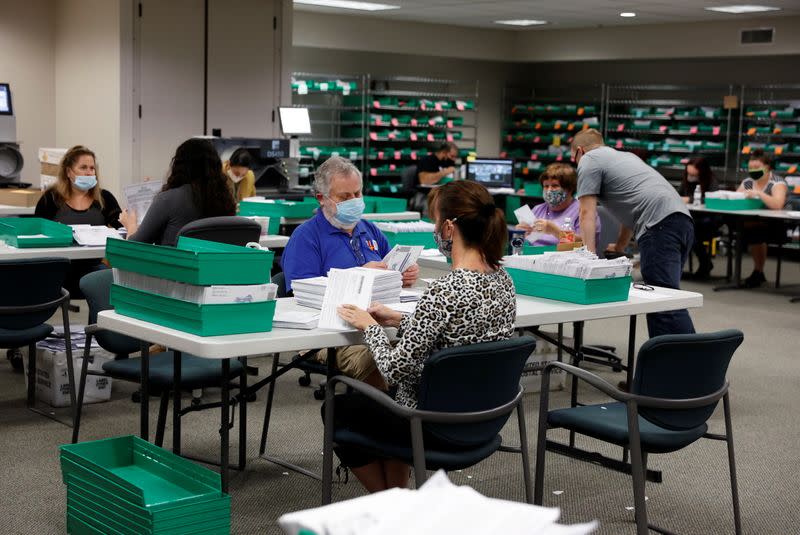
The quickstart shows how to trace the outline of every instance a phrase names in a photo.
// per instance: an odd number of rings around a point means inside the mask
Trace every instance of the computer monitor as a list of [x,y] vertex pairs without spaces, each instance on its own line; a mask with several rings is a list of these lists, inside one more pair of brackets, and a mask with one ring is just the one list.
[[13,111],[11,97],[10,87],[8,83],[0,83],[0,115],[13,115]]
[[292,107],[280,107],[279,112],[281,127],[283,134],[287,136],[306,135],[311,134],[311,128],[308,108]]
[[467,161],[466,168],[466,178],[479,183],[488,188],[513,188],[514,167],[514,163],[513,159],[492,159],[480,158],[471,161]]

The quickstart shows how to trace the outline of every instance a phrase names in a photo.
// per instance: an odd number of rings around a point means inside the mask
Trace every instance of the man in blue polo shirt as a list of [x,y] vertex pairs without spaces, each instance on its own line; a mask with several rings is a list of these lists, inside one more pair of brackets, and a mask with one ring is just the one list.
[[[290,290],[293,281],[312,277],[325,276],[330,268],[348,268],[360,266],[385,269],[386,265],[381,261],[391,249],[384,235],[373,223],[361,219],[364,209],[361,172],[349,161],[339,157],[331,157],[317,168],[314,185],[320,207],[315,216],[294,230],[282,256],[282,266],[285,276],[286,289]],[[343,373],[381,388],[386,386],[366,346],[341,347],[337,352],[337,365]],[[411,286],[416,282],[419,272],[418,266],[414,265],[402,273],[404,286]],[[325,351],[320,351],[317,358],[322,361],[326,359]]]

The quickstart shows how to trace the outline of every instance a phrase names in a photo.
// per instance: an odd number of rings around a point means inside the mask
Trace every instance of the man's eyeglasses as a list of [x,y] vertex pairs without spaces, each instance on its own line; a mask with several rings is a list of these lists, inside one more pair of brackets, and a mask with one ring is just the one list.
[[360,241],[358,236],[354,234],[350,240],[350,245],[353,252],[358,262],[362,265],[366,263],[366,260],[362,251]]
[[636,289],[644,291],[654,291],[654,287],[646,284],[640,283],[633,283],[633,288]]

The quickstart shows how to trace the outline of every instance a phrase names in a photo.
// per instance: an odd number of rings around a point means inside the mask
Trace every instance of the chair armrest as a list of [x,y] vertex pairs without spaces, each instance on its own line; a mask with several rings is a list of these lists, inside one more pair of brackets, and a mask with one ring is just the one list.
[[418,418],[423,422],[442,423],[468,423],[489,420],[508,413],[517,407],[523,394],[522,387],[512,400],[500,406],[485,411],[465,412],[441,412],[413,409],[402,406],[382,391],[370,385],[346,376],[338,375],[330,379],[327,384],[327,388],[335,388],[335,384],[340,382],[374,401],[396,415],[405,419]]
[[410,419],[413,415],[413,411],[406,407],[400,405],[384,392],[370,385],[358,380],[342,375],[336,375],[327,381],[326,389],[328,388],[335,389],[336,383],[341,383],[349,387],[385,408],[394,414],[405,419]]
[[580,368],[560,362],[551,362],[544,368],[544,373],[549,374],[553,368],[558,368],[569,374],[577,377],[614,399],[621,402],[635,402],[639,407],[677,410],[682,409],[691,409],[706,406],[721,399],[728,390],[730,384],[726,381],[720,389],[713,393],[703,397],[679,399],[660,398],[628,393],[620,390],[598,376]]

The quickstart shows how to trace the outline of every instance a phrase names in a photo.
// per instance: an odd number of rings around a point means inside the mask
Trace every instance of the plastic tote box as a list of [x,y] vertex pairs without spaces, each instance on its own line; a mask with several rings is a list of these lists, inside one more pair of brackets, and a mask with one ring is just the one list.
[[764,208],[764,202],[760,199],[725,199],[705,198],[705,207],[709,209],[726,210],[752,210]]
[[365,203],[373,209],[365,213],[385,213],[402,212],[407,209],[407,199],[390,197],[369,196],[364,198]]
[[262,284],[270,282],[270,274],[274,257],[273,252],[184,237],[180,237],[176,247],[162,246],[116,239],[107,241],[106,256],[112,266],[124,270],[165,279],[199,285]]
[[60,446],[60,457],[63,479],[67,487],[67,525],[69,533],[111,533],[138,534],[142,533],[221,534],[230,532],[230,497],[222,494],[219,474],[134,436],[124,436],[107,439]]
[[630,276],[605,279],[595,279],[589,280],[511,268],[506,268],[514,283],[517,293],[525,295],[581,304],[592,304],[622,301],[627,301],[632,280]]
[[73,241],[72,229],[68,226],[60,223],[41,218],[0,218],[0,240],[4,241],[9,245],[20,248],[49,247],[64,247],[72,245]]
[[313,216],[315,209],[319,206],[315,198],[308,197],[298,202],[280,200],[276,200],[272,202],[268,200],[263,201],[259,200],[244,200],[239,203],[239,215],[244,216],[267,216],[276,218],[279,221],[281,217],[292,218],[309,218]]
[[382,231],[386,238],[390,247],[394,247],[396,245],[410,245],[423,246],[427,249],[436,249],[437,247],[432,232],[394,232]]

